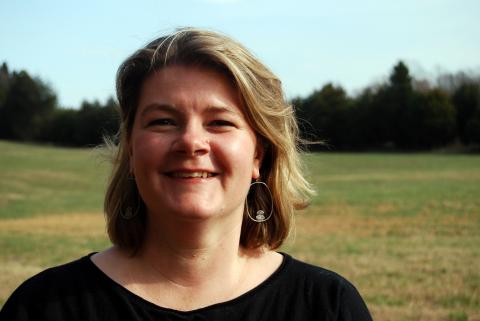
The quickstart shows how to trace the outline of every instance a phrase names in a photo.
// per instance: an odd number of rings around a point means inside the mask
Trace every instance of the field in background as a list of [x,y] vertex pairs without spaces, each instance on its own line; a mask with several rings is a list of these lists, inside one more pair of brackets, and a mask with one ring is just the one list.
[[[299,213],[296,219],[296,228],[282,249],[299,258],[339,272],[355,284],[366,300],[376,321],[428,320],[480,321],[480,155],[418,154],[315,154],[306,156],[309,175],[318,193],[307,210]],[[22,280],[47,267],[68,261],[108,246],[102,213],[102,202],[109,166],[98,151],[34,146],[0,142],[0,305]]]

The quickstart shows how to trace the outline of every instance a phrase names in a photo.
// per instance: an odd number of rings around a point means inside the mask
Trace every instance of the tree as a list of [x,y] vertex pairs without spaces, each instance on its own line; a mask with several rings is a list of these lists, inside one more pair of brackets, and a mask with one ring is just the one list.
[[389,78],[391,88],[394,94],[397,94],[397,98],[404,98],[406,93],[407,94],[412,91],[412,78],[409,73],[408,67],[400,60],[395,66]]
[[6,137],[8,134],[7,126],[8,126],[7,116],[5,112],[5,103],[8,93],[10,85],[10,76],[6,62],[5,64],[4,62],[0,68],[0,137]]
[[361,145],[376,148],[390,148],[392,145],[396,136],[398,115],[398,106],[390,102],[393,100],[389,85],[379,86],[374,90],[367,88],[356,100],[358,122],[360,126],[354,126],[359,129],[356,135],[362,135],[358,137],[363,137],[364,141]]
[[415,95],[412,84],[412,78],[406,65],[400,60],[394,67],[389,79],[390,80],[383,98],[386,110],[385,115],[385,120],[389,129],[387,136],[397,147],[406,148],[411,148],[411,142],[408,138],[408,133],[410,129],[410,124],[409,126],[412,104],[414,103]]
[[92,102],[84,101],[79,112],[79,127],[77,128],[77,132],[80,137],[79,141],[82,141],[82,145],[99,145],[103,140],[103,136],[112,136],[118,130],[119,124],[117,105],[113,99],[109,98],[104,106],[97,101]]
[[[480,113],[480,83],[470,82],[464,82],[453,92],[452,101],[456,110],[456,119],[459,136],[461,140],[464,144],[469,144],[472,140],[471,134],[475,137],[475,125],[476,121],[474,119],[472,124],[468,124],[471,120],[476,118],[476,114]],[[476,141],[474,137],[472,141]]]
[[4,62],[0,68],[0,108],[2,108],[5,102],[6,98],[9,88],[10,77],[7,64],[5,63]]
[[469,120],[466,125],[465,132],[466,137],[468,138],[468,142],[471,143],[480,144],[480,109],[477,109],[470,119]]
[[349,145],[349,131],[347,123],[347,114],[351,106],[351,102],[343,88],[329,84],[324,85],[320,91],[315,91],[303,101],[300,109],[298,110],[297,115],[301,123],[301,128],[313,128],[312,133],[314,137],[326,142],[328,146],[337,149],[342,149]]
[[350,144],[352,148],[359,149],[376,149],[384,147],[390,141],[391,134],[389,134],[390,128],[385,120],[384,88],[365,88],[358,96],[354,98],[352,111],[349,114],[349,122]]
[[88,102],[90,101],[83,101],[79,110],[71,109],[58,109],[53,113],[44,127],[42,139],[48,141],[63,145],[78,146],[93,146],[101,144],[104,136],[111,136],[115,135],[119,127],[118,107],[114,99],[110,97],[103,106],[99,101]]
[[43,125],[41,133],[39,137],[40,140],[66,146],[76,146],[80,145],[79,138],[76,133],[78,125],[78,110],[70,109],[55,109],[50,115]]
[[25,140],[33,140],[38,136],[40,127],[45,118],[56,108],[56,96],[48,85],[39,79],[32,79],[25,70],[11,74],[7,94],[1,111],[2,125],[2,138]]
[[456,132],[455,110],[449,99],[448,94],[439,89],[434,89],[423,94],[417,93],[415,101],[409,110],[407,116],[409,129],[403,133],[406,135],[405,140],[411,148],[420,149],[427,149],[444,145],[453,140],[455,136]]

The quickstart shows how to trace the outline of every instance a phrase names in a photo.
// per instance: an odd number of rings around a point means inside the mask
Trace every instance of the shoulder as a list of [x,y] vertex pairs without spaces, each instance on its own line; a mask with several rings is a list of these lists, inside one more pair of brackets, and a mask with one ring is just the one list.
[[14,293],[20,292],[23,293],[37,293],[39,292],[44,293],[50,289],[66,287],[70,286],[73,283],[79,283],[86,277],[91,274],[89,255],[74,261],[47,269],[31,277],[21,284]]
[[353,286],[347,279],[337,273],[319,266],[304,262],[292,257],[287,254],[283,254],[285,258],[285,272],[290,278],[294,278],[297,282],[299,281],[313,286],[331,289],[332,288],[348,288]]
[[88,286],[86,280],[91,279],[91,275],[95,274],[89,263],[90,262],[89,255],[69,263],[47,269],[37,274],[23,282],[11,295],[5,303],[0,314],[8,320],[8,315],[17,315],[16,319],[24,320],[18,316],[25,314],[30,314],[35,311],[41,311],[47,306],[60,300],[70,296],[82,287]]
[[354,285],[344,277],[333,271],[298,260],[284,253],[285,259],[284,275],[283,279],[288,285],[290,289],[296,289],[297,295],[301,295],[305,301],[319,309],[328,310],[328,315],[336,315],[341,320],[371,320],[369,312],[363,299]]

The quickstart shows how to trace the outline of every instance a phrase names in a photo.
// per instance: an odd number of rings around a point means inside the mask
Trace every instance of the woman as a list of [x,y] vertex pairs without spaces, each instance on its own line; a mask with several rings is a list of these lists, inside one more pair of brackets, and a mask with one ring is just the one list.
[[298,132],[292,108],[284,101],[280,81],[241,45],[221,34],[195,29],[180,29],[172,34],[158,39],[135,53],[122,64],[117,75],[117,94],[121,109],[120,138],[112,175],[105,202],[108,232],[114,247],[68,264],[45,271],[24,283],[3,307],[2,320],[365,320],[372,320],[365,305],[353,285],[335,273],[300,262],[285,254],[274,252],[286,238],[294,209],[304,207],[311,192],[310,186],[302,175],[297,147]]

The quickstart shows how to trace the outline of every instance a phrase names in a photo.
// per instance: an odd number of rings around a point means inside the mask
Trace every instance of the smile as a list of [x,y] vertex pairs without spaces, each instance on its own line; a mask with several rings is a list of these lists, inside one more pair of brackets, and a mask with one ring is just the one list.
[[168,175],[168,176],[176,178],[207,178],[212,177],[217,175],[216,173],[206,172],[171,172],[166,174]]

